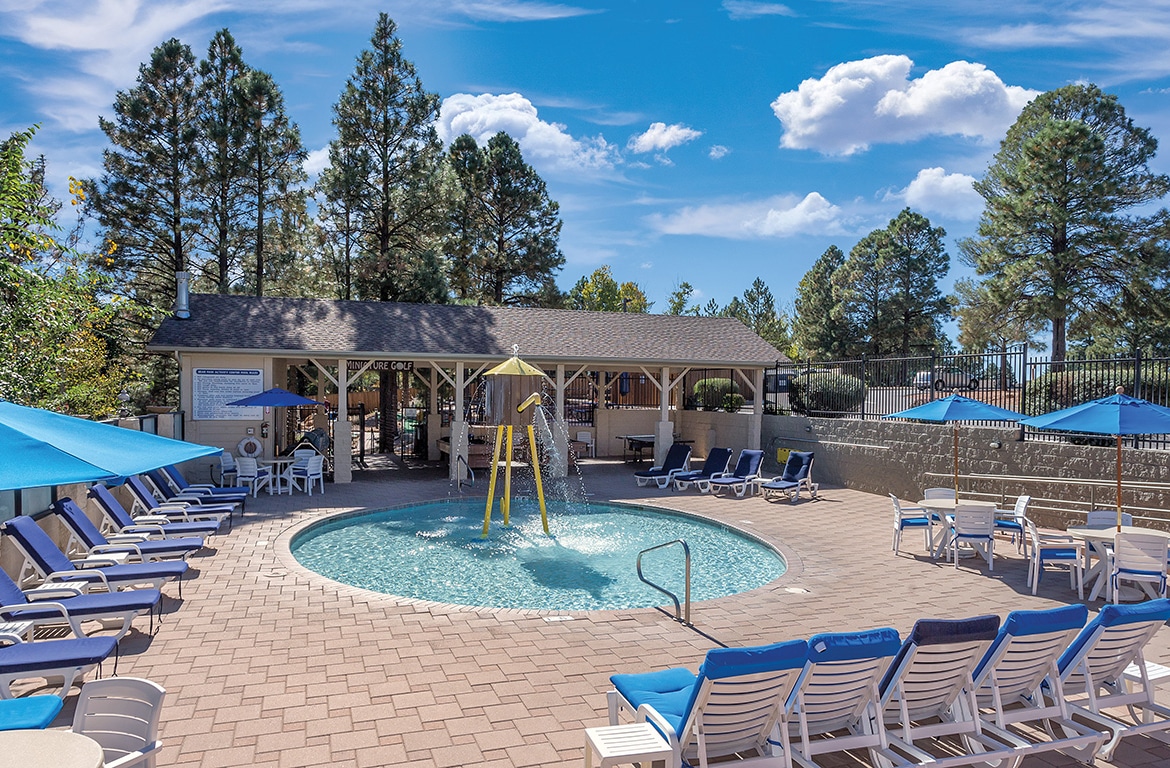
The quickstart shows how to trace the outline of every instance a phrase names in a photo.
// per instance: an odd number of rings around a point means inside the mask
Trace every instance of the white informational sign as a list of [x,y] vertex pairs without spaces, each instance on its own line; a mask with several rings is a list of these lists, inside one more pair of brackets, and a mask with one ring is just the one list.
[[192,378],[192,420],[263,420],[263,406],[229,406],[226,404],[263,391],[263,372],[259,369],[226,369],[194,368]]

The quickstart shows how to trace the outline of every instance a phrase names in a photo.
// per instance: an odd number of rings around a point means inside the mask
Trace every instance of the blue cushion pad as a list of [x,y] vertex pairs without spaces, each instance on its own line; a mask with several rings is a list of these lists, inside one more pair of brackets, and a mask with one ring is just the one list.
[[[85,594],[50,602],[60,602],[71,615],[82,618],[127,611],[146,611],[158,603],[162,594],[156,589],[141,589],[121,592]],[[39,620],[60,618],[60,612],[54,608],[42,608],[37,606],[36,602],[5,606],[0,612],[0,616],[7,620]]]
[[202,538],[192,537],[183,538],[155,539],[134,543],[145,556],[163,556],[169,553],[191,552],[202,548],[204,544]]
[[63,706],[62,698],[52,695],[40,695],[22,698],[0,700],[0,730],[43,729],[49,726]]
[[1170,599],[1161,598],[1131,605],[1105,605],[1095,619],[1084,627],[1058,660],[1059,670],[1063,673],[1077,658],[1088,641],[1102,628],[1149,621],[1163,623],[1170,619]]
[[632,707],[636,708],[644,704],[649,704],[667,720],[678,734],[682,727],[682,719],[699,678],[689,670],[682,668],[671,668],[652,672],[631,674],[618,674],[611,676],[610,681],[621,695]]
[[814,662],[838,661],[893,656],[898,652],[902,644],[897,631],[891,628],[882,628],[858,632],[840,633],[827,633],[815,635],[809,640],[809,661]]
[[104,573],[108,581],[112,583],[131,583],[158,578],[175,578],[180,576],[188,570],[188,564],[184,562],[154,562],[144,563],[123,564],[95,569],[78,569],[77,574],[84,574],[88,570],[99,570]]
[[117,643],[112,637],[88,637],[90,638],[54,640],[35,642],[25,642],[0,648],[0,673],[9,674],[30,672],[34,673],[43,669],[73,666],[87,666],[99,663],[112,653]]
[[800,668],[805,662],[808,655],[808,643],[802,639],[762,646],[745,648],[722,648],[709,650],[699,672],[699,676],[714,680],[771,671]]

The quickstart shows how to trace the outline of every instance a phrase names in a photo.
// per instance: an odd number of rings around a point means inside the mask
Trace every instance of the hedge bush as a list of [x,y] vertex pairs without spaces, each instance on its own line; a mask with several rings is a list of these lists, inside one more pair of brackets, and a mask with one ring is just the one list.
[[722,403],[723,410],[730,413],[735,413],[739,411],[746,402],[744,396],[736,393],[729,393],[724,396]]
[[789,384],[789,399],[794,413],[804,415],[833,417],[859,411],[864,403],[866,392],[865,384],[860,378],[831,371],[810,371],[794,377]]
[[697,405],[706,411],[714,411],[724,407],[725,396],[732,394],[738,394],[738,386],[731,378],[705,378],[696,382],[693,388],[694,397]]
[[[1134,369],[1130,367],[1120,367],[1111,371],[1077,369],[1046,373],[1028,382],[1024,394],[1024,412],[1029,415],[1040,415],[1113,395],[1119,385],[1124,387],[1127,394],[1133,395],[1134,389]],[[1165,371],[1156,369],[1152,366],[1148,369],[1143,368],[1143,385],[1142,398],[1165,405],[1166,396],[1170,389],[1170,379]]]

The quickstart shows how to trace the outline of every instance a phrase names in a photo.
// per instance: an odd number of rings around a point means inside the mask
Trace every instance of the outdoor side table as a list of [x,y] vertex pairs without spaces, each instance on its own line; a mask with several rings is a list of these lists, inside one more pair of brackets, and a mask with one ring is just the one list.
[[585,761],[585,768],[592,768],[592,757],[595,752],[599,759],[599,768],[631,763],[650,763],[654,761],[671,761],[673,753],[671,747],[651,724],[644,722],[638,723],[592,728],[586,728]]

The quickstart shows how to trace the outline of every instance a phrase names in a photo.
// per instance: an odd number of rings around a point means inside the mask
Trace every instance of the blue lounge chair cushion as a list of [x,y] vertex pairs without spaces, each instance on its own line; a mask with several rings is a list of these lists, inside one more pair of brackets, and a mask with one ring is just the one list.
[[623,698],[635,709],[648,703],[665,718],[677,734],[681,733],[705,679],[716,680],[766,672],[801,668],[807,659],[807,643],[803,640],[793,640],[771,645],[745,648],[722,648],[709,650],[697,675],[684,668],[675,668],[648,673],[612,675],[610,679]]
[[1154,622],[1163,623],[1170,619],[1170,599],[1161,598],[1131,605],[1105,605],[1094,620],[1084,627],[1058,660],[1058,668],[1062,675],[1070,665],[1074,664],[1087,643],[1101,629],[1133,623]]
[[[109,541],[70,497],[64,497],[51,504],[54,511],[63,518],[63,522],[82,542],[88,548],[109,545]],[[134,543],[145,558],[156,557],[175,556],[203,549],[204,543],[202,539],[194,537],[160,540],[146,540]]]
[[812,452],[791,451],[786,462],[781,477],[763,487],[780,489],[793,487],[808,476],[814,455]]
[[0,700],[0,731],[9,730],[44,729],[48,727],[62,708],[64,702],[60,697],[52,695],[38,695],[29,697]]
[[689,445],[678,443],[673,443],[668,451],[662,466],[635,472],[635,477],[646,478],[653,478],[665,476],[682,469],[685,465],[691,453],[691,449]]
[[995,639],[973,672],[973,679],[980,680],[987,665],[996,657],[1002,644],[1012,637],[1019,637],[1065,631],[1083,627],[1089,610],[1082,603],[1044,610],[1019,610],[1010,612],[1001,627]]
[[[125,482],[127,486],[142,502],[143,506],[152,509],[158,507],[161,502],[150,490],[139,477],[128,477]],[[204,504],[200,499],[194,499],[189,502],[192,512],[213,513],[231,513],[240,506],[236,503],[220,503]],[[168,514],[163,510],[160,514]]]
[[[251,491],[247,487],[239,486],[222,487],[218,486],[201,486],[200,490],[208,491],[213,496],[238,497],[243,502]],[[175,483],[182,491],[192,487],[175,465],[170,465],[162,469]]]
[[685,472],[675,476],[679,480],[692,481],[699,479],[705,479],[716,473],[725,471],[732,455],[732,450],[725,448],[714,447],[710,449],[701,469]]
[[897,654],[902,644],[897,631],[891,627],[848,633],[826,633],[815,635],[808,640],[809,652],[809,661],[815,663],[892,656]]
[[117,641],[111,637],[87,637],[35,642],[22,642],[0,648],[0,675],[9,675],[19,673],[35,673],[40,670],[70,666],[84,667],[98,664],[112,653]]
[[[110,615],[119,611],[148,611],[160,601],[161,593],[156,589],[140,589],[122,592],[85,594],[54,601],[63,605],[71,616],[83,619],[90,617]],[[0,612],[0,619],[16,621],[42,621],[62,618],[60,612],[56,608],[38,607],[37,601],[16,603],[5,600]]]
[[971,618],[957,620],[935,619],[923,619],[916,622],[913,628],[887,669],[879,686],[883,694],[899,675],[899,668],[914,647],[922,647],[984,641],[993,641],[1001,624],[998,615],[990,614]]
[[[139,525],[126,511],[113,495],[108,488],[100,484],[96,484],[90,488],[88,495],[100,505],[113,524],[120,530],[133,526]],[[211,520],[206,521],[180,521],[167,523],[165,530],[169,533],[197,535],[209,535],[218,532],[221,523]]]

